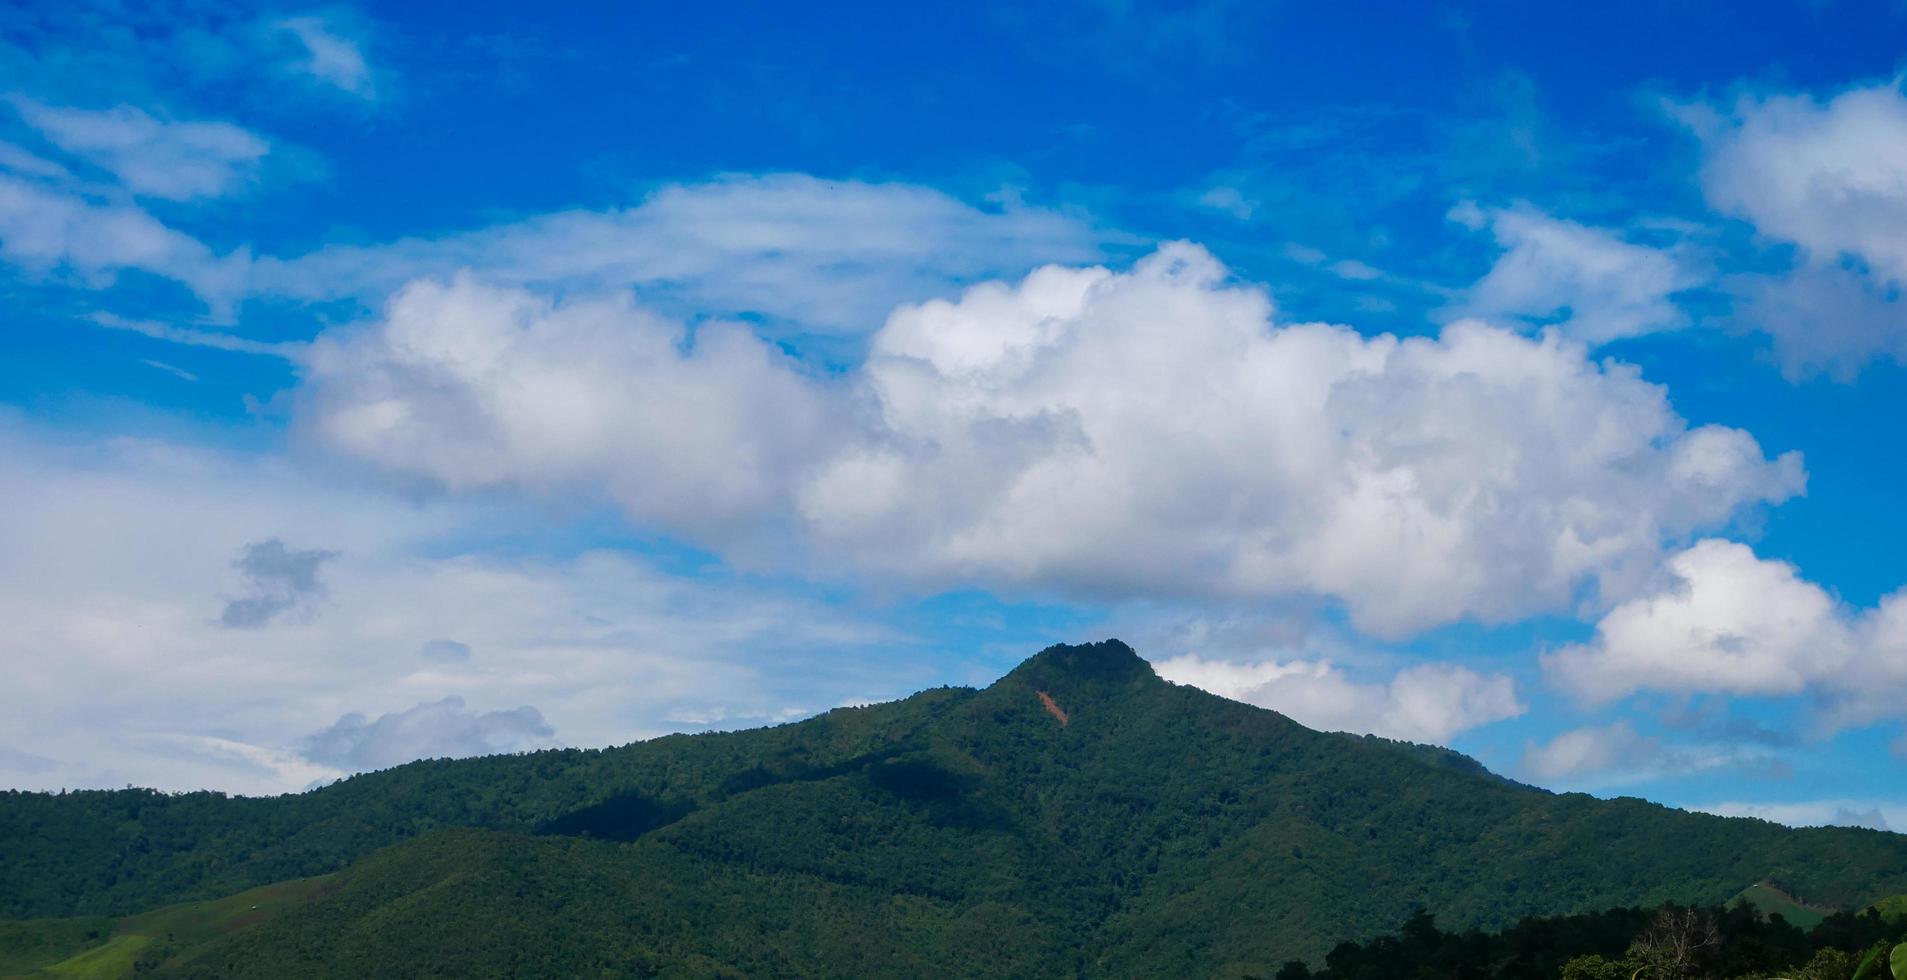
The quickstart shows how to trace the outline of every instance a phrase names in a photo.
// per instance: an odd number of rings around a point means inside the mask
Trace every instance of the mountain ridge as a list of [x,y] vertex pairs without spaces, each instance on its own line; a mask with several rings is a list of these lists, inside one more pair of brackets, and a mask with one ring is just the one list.
[[[1720,902],[1761,879],[1784,880],[1811,901],[1848,906],[1907,890],[1907,838],[1867,830],[1803,830],[1525,787],[1445,750],[1311,730],[1279,714],[1164,681],[1123,642],[1048,647],[984,689],[934,688],[895,702],[837,710],[776,728],[668,737],[615,748],[413,763],[288,797],[0,794],[0,899],[7,915],[116,914],[337,871],[342,888],[233,947],[343,970],[345,938],[394,900],[418,923],[498,923],[526,913],[588,960],[595,929],[628,932],[628,955],[654,966],[701,957],[743,972],[825,972],[837,923],[806,908],[834,908],[841,920],[897,930],[879,955],[917,975],[963,974],[971,956],[997,959],[997,972],[1109,975],[1259,970],[1393,927],[1416,907],[1432,907],[1454,925],[1500,926],[1521,917],[1674,901]],[[593,907],[573,923],[511,908],[518,887],[553,888],[572,872],[617,915]],[[807,904],[796,911],[755,901],[757,892]],[[643,898],[644,889],[672,896],[686,914]],[[332,948],[299,940],[336,928]],[[994,937],[994,953],[975,950],[973,931]],[[465,895],[442,881],[483,882]]]

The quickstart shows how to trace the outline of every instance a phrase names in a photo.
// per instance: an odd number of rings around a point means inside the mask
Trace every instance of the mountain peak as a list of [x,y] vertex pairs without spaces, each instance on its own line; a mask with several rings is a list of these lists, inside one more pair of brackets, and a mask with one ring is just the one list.
[[1059,644],[1047,648],[1025,661],[1007,676],[1050,683],[1068,682],[1129,683],[1135,681],[1157,681],[1157,676],[1151,666],[1128,645],[1118,639],[1108,639],[1101,642],[1075,645]]

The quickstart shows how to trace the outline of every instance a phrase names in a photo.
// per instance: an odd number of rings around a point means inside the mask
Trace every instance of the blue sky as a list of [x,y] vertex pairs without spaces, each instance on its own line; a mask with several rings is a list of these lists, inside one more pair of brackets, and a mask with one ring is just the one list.
[[1907,570],[1897,420],[1907,416],[1907,114],[1899,5],[1769,3],[1729,11],[1665,2],[1584,14],[1523,5],[1304,5],[1086,1],[1011,5],[411,5],[43,4],[0,13],[0,610],[0,652],[16,676],[0,698],[0,784],[36,788],[135,785],[274,793],[406,760],[768,723],[944,683],[984,684],[1048,642],[1120,635],[1172,679],[1284,711],[1309,724],[1451,745],[1531,783],[1786,820],[1907,825]]

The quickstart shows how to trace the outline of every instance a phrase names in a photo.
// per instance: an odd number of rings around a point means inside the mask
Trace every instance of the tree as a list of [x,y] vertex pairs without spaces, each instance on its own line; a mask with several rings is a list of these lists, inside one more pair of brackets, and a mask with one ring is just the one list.
[[1699,974],[1702,956],[1720,944],[1720,934],[1714,919],[1705,909],[1667,906],[1659,911],[1649,928],[1629,948],[1629,958],[1641,966],[1650,980],[1689,980]]

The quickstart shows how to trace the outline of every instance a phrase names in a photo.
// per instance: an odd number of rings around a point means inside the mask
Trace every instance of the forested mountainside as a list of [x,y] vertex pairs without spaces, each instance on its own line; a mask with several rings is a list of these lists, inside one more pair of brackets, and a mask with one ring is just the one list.
[[1671,902],[1718,903],[1763,880],[1822,906],[1853,906],[1907,890],[1907,837],[1861,829],[1800,829],[1532,789],[1493,775],[1453,752],[1309,730],[1278,714],[1164,682],[1127,645],[1111,642],[1046,649],[985,690],[944,689],[764,730],[669,737],[617,748],[415,763],[293,796],[256,799],[130,791],[0,795],[0,914],[14,918],[118,916],[326,875],[278,912],[176,958],[157,940],[138,955],[167,970],[230,975],[350,975],[371,964],[406,975],[712,975],[760,973],[1097,976],[1276,972],[1281,964],[1387,931],[1425,907],[1449,927],[1505,927],[1523,918]]

